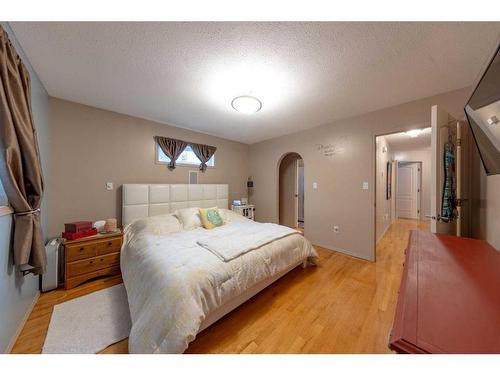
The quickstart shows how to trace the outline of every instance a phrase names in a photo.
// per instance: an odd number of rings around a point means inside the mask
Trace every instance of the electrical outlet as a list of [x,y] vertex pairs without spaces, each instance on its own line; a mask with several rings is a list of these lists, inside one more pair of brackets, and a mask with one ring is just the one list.
[[318,187],[318,186],[317,182],[313,182],[313,189],[317,189]]
[[106,190],[113,190],[113,183],[111,182],[107,182],[106,185]]
[[333,228],[333,230],[335,233],[339,233],[340,231],[339,226],[335,225]]
[[362,187],[363,190],[367,190],[369,189],[369,185],[368,182],[363,182]]

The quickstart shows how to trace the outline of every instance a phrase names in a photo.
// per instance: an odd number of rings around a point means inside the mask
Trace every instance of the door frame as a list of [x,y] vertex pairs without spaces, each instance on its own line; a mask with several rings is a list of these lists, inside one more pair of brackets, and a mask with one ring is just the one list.
[[299,177],[299,158],[295,159],[295,179],[294,200],[294,222],[296,226],[297,229],[298,227],[298,210],[299,204],[298,206],[299,186],[299,181],[298,183]]
[[[298,160],[301,159],[303,163],[304,173],[304,196],[306,187],[305,184],[305,162],[302,154],[296,151],[289,151],[282,154],[278,159],[276,166],[276,223],[280,225],[280,207],[281,203],[280,194],[281,179],[280,172],[280,168],[281,164],[286,157],[291,154],[298,155],[294,162],[295,166],[294,171],[295,176],[294,181],[295,186],[294,189],[295,194],[294,201],[294,221],[297,226],[298,222],[298,186],[297,188],[298,180]],[[305,221],[305,198],[304,200],[304,223]],[[305,224],[303,229],[305,230]]]
[[[300,227],[299,225],[299,221],[300,191],[299,187],[300,183],[300,168],[302,168],[302,180],[303,178],[302,185],[302,193],[303,199],[302,206],[303,212],[304,210],[305,196],[305,178],[304,174],[305,172],[304,163],[302,158],[296,160],[296,215],[296,220],[295,220],[298,228]],[[302,218],[304,227],[305,227],[304,211],[303,213]],[[303,166],[300,166],[300,161],[302,161]]]
[[[376,263],[376,248],[377,244],[376,233],[376,190],[377,168],[376,161],[377,163],[376,154],[377,150],[376,143],[377,137],[406,132],[416,128],[427,128],[430,126],[430,122],[423,122],[410,125],[400,125],[402,126],[380,131],[372,135],[372,162],[370,179],[373,189],[369,189],[371,202],[370,206],[372,211],[371,215],[372,219],[371,221],[372,241],[372,261]],[[398,210],[396,206],[394,210]]]

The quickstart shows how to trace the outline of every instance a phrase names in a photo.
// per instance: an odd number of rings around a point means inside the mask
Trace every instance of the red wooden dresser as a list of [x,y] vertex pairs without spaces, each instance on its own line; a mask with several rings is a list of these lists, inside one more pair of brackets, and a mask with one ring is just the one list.
[[390,337],[389,347],[399,353],[500,353],[500,253],[485,241],[417,231],[412,231],[410,236],[392,331]]

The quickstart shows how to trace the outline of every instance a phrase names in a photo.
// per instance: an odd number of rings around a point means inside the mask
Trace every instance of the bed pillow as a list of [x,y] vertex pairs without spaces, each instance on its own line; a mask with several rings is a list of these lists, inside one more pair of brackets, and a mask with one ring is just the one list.
[[174,212],[176,216],[182,224],[184,230],[188,230],[197,228],[202,226],[202,225],[199,213],[199,207],[193,207],[189,208],[179,209]]
[[155,235],[166,235],[178,232],[183,230],[182,224],[180,222],[177,217],[172,214],[166,214],[162,215],[154,216],[136,220],[125,228],[125,232],[130,235],[144,233],[149,233]]
[[148,224],[149,230],[155,234],[160,235],[164,235],[178,232],[182,230],[182,225],[178,219],[172,214],[164,214],[162,215],[153,216],[148,218]]
[[212,229],[216,227],[218,227],[224,224],[224,222],[221,216],[220,215],[217,207],[214,207],[210,208],[200,208],[199,211],[200,216],[202,224],[205,229]]
[[249,220],[243,216],[231,210],[222,208],[219,208],[219,213],[222,218],[226,224],[229,223],[233,223],[233,222]]

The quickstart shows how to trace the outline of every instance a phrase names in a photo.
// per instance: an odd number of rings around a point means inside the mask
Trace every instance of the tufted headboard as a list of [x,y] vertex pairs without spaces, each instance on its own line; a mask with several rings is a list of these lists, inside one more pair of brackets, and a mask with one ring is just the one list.
[[192,207],[210,207],[217,206],[221,208],[228,208],[228,184],[124,184],[122,191],[122,225],[126,226],[134,220],[147,217],[175,212],[178,209]]

